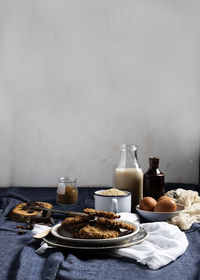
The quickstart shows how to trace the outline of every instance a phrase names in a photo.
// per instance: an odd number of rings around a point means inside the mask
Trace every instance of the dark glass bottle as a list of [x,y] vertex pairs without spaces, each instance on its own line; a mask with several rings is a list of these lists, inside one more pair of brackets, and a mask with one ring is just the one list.
[[143,189],[143,196],[150,196],[157,200],[160,196],[164,195],[165,191],[164,187],[165,175],[165,174],[160,171],[159,168],[159,158],[155,157],[150,157],[149,160],[149,164],[150,166],[147,172],[145,174],[144,172]]

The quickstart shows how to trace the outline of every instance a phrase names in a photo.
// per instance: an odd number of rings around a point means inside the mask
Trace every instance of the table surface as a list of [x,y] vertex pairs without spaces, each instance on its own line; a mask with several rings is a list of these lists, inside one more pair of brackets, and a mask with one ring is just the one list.
[[[112,280],[155,279],[169,280],[174,279],[191,280],[200,279],[200,224],[195,223],[186,233],[189,243],[189,245],[185,253],[173,262],[157,270],[150,269],[146,266],[139,264],[135,260],[124,257],[115,257],[108,255],[104,252],[94,253],[82,252],[66,250],[61,250],[54,248],[46,250],[43,254],[39,255],[34,252],[40,246],[41,240],[36,240],[32,238],[32,231],[27,231],[23,236],[17,233],[16,225],[24,223],[10,221],[7,216],[12,208],[18,203],[31,200],[40,201],[44,201],[52,203],[56,209],[76,211],[82,211],[85,207],[93,208],[94,204],[93,193],[100,188],[83,187],[79,187],[79,199],[76,206],[60,206],[56,205],[56,188],[9,187],[11,188],[0,188],[0,261],[1,265],[0,274],[0,280],[8,279],[9,280],[32,280],[45,279],[52,280],[56,279],[79,280],[95,280],[110,279]],[[199,191],[199,186],[188,184],[166,184],[166,190],[175,189],[179,187]],[[57,224],[63,219],[63,215],[54,214],[53,216]]]

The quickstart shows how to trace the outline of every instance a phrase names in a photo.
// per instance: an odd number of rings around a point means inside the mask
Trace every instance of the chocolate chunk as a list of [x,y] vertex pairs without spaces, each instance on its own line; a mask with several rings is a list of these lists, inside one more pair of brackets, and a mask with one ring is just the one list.
[[26,234],[26,231],[24,230],[19,230],[18,233],[20,235]]

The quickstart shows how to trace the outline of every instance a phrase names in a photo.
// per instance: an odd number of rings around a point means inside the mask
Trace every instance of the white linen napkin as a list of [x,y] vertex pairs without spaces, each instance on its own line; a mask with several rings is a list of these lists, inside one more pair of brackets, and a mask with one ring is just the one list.
[[[145,240],[140,243],[127,248],[115,249],[111,252],[116,256],[121,257],[125,256],[136,260],[140,263],[146,265],[152,269],[157,269],[168,264],[173,261],[184,253],[188,245],[188,241],[185,233],[180,230],[177,226],[169,224],[166,222],[155,222],[151,223],[145,223],[140,225],[146,230],[148,234]],[[127,213],[119,213],[122,219],[127,221],[134,222],[139,224],[139,219],[137,214]],[[40,233],[48,229],[49,227],[41,225],[35,224],[32,233],[36,234]],[[47,249],[52,247],[48,245],[42,240],[41,247],[34,252],[41,254]]]
[[[140,225],[147,231],[148,235],[146,239],[140,243],[126,248],[117,249],[113,250],[113,254],[120,256],[124,256],[135,259],[138,262],[148,266],[152,269],[157,269],[168,264],[173,261],[184,253],[188,245],[188,241],[185,233],[181,231],[178,227],[167,223],[168,222],[155,222],[151,223],[145,223]],[[121,218],[128,221],[137,222],[137,215],[129,213],[120,213]]]

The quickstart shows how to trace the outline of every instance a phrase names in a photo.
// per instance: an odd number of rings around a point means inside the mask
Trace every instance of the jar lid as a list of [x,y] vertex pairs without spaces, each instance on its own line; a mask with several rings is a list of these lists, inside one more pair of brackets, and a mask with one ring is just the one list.
[[74,177],[61,177],[57,180],[60,182],[67,183],[76,183],[77,179]]

